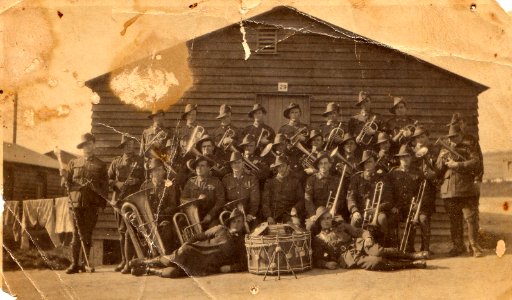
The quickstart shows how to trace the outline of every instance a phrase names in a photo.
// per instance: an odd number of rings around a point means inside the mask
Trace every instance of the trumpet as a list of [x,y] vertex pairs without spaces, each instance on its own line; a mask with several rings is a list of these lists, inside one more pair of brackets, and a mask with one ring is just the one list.
[[270,133],[267,129],[263,128],[262,129],[262,130],[260,134],[256,143],[256,148],[258,148],[261,142],[262,138],[268,138],[270,135]]
[[[233,139],[235,135],[236,134],[234,130],[230,128],[228,128],[225,132],[220,140],[216,146],[219,148],[221,148],[221,147],[225,150],[226,150],[231,147],[233,143]],[[226,138],[230,138],[232,140],[229,144],[225,145],[224,146],[224,141]]]
[[329,134],[324,147],[324,151],[326,151],[330,149],[334,145],[334,141],[335,137],[340,137],[338,138],[342,139],[345,133],[343,129],[341,129],[341,123],[342,125],[341,121],[338,126],[338,127],[332,129]]
[[376,183],[374,193],[372,200],[367,199],[366,206],[364,212],[362,224],[362,229],[366,230],[369,226],[376,227],[378,226],[377,219],[380,211],[380,207],[383,189],[383,183],[384,182],[380,181]]
[[196,150],[194,153],[195,154],[199,153],[200,156],[200,154],[194,147],[194,146],[197,142],[203,135],[205,131],[204,127],[197,125],[192,132],[191,136],[189,137],[189,141],[187,142],[187,146],[186,146],[184,155],[185,155],[194,150]]
[[202,232],[202,227],[201,222],[199,216],[197,203],[202,200],[196,199],[192,200],[188,199],[189,200],[182,199],[182,203],[178,208],[179,212],[175,213],[173,217],[173,222],[175,230],[182,245],[189,240],[195,235]]
[[417,196],[412,198],[408,215],[406,220],[404,232],[400,245],[399,250],[405,253],[411,232],[414,228],[415,225],[419,223],[419,216],[424,195],[424,193],[427,181],[423,180],[419,188]]
[[378,126],[376,122],[375,123],[376,118],[375,114],[371,119],[370,121],[366,122],[359,133],[356,137],[355,141],[359,144],[365,145],[369,145],[372,141],[373,140],[373,136],[368,135],[367,132],[369,130],[378,131]]
[[465,160],[465,157],[454,149],[445,141],[440,138],[439,137],[435,143],[436,145],[438,144],[443,148],[448,151],[448,155],[446,158],[446,159],[450,158],[456,161],[461,161]]
[[303,127],[299,129],[298,129],[296,133],[290,138],[290,143],[293,145],[299,142],[300,142],[300,137],[301,135],[306,136],[309,134],[309,129],[308,131],[307,127]]

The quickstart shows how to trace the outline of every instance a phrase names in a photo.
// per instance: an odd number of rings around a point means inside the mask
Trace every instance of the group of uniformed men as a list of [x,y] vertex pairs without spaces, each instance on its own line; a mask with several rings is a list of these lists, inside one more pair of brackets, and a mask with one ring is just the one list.
[[[290,121],[276,131],[265,123],[266,109],[258,103],[246,114],[254,122],[244,128],[236,128],[231,121],[232,107],[223,103],[217,117],[221,124],[209,133],[195,121],[200,110],[197,105],[187,104],[181,118],[183,122],[172,131],[165,126],[165,111],[158,110],[147,117],[154,123],[143,132],[139,148],[135,137],[124,134],[118,147],[123,149],[123,155],[114,159],[108,168],[94,154],[95,137],[91,133],[84,134],[78,148],[83,149],[83,156],[70,162],[64,176],[76,214],[81,237],[76,233],[72,243],[73,259],[68,274],[81,271],[79,260],[81,238],[88,254],[91,243],[91,235],[97,219],[97,208],[106,206],[109,187],[116,202],[139,190],[149,190],[148,200],[168,255],[149,260],[135,259],[126,223],[118,214],[122,261],[115,271],[136,274],[158,274],[164,277],[178,277],[194,270],[209,272],[242,270],[240,255],[231,255],[243,242],[244,221],[252,228],[263,222],[271,224],[291,222],[306,227],[313,233],[314,265],[321,268],[354,267],[376,270],[426,267],[424,260],[430,256],[430,222],[437,193],[443,199],[450,219],[453,248],[448,255],[457,256],[466,252],[463,236],[463,219],[468,225],[469,250],[476,257],[483,256],[477,241],[479,188],[483,171],[482,156],[477,139],[465,131],[466,125],[462,116],[454,113],[443,144],[432,143],[427,129],[407,115],[407,100],[396,96],[389,110],[393,115],[386,123],[380,114],[373,111],[371,95],[360,91],[356,105],[361,110],[346,123],[341,121],[341,108],[334,102],[328,104],[322,115],[327,121],[314,129],[301,122],[302,111],[299,105],[291,102],[282,114]],[[191,259],[197,251],[187,250],[193,245],[190,240],[181,246],[171,220],[179,205],[199,198],[198,214],[205,231],[193,241],[221,247],[217,256],[204,254],[203,259]],[[412,198],[417,196],[422,182],[425,188],[416,225],[421,229],[421,252],[414,252],[414,229],[406,251],[398,251],[400,222],[406,221]],[[368,203],[377,197],[374,189],[381,182],[380,203],[370,226],[362,226]],[[243,213],[238,209],[232,210],[229,218],[222,225],[218,216],[228,203],[238,201],[243,204]],[[334,217],[327,206],[334,196],[338,197]],[[342,177],[341,192],[336,193]]]

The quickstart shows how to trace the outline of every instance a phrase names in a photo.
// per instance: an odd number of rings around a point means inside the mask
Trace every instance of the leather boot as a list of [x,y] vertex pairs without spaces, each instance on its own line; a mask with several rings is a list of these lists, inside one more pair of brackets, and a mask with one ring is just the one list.
[[80,271],[79,262],[80,250],[80,245],[72,244],[72,262],[70,266],[66,269],[66,274],[72,274],[77,273]]
[[428,266],[424,260],[417,260],[415,261],[388,261],[386,265],[386,270],[391,270],[410,269],[424,269]]
[[115,267],[114,271],[116,272],[120,272],[124,267],[126,263],[125,251],[124,248],[125,242],[124,240],[125,238],[123,234],[121,234],[120,245],[121,260],[120,264]]
[[[148,272],[149,268],[147,266],[143,265],[139,265],[136,267],[131,268],[131,274],[135,276],[142,276],[148,274]],[[124,269],[123,270],[121,273],[123,273]]]
[[477,243],[471,243],[470,246],[471,251],[472,249],[472,253],[473,257],[477,258],[479,257],[483,257],[483,253],[481,248],[480,247]]
[[162,271],[161,269],[149,268],[148,267],[147,274],[149,275],[162,276]]
[[428,251],[424,251],[409,253],[404,253],[400,251],[395,248],[384,248],[383,257],[395,258],[404,259],[410,259],[414,260],[423,259],[428,259],[429,255]]

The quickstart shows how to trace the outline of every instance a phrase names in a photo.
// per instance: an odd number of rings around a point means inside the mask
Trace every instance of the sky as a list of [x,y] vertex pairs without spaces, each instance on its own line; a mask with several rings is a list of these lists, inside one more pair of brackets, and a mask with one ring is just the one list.
[[84,85],[85,81],[163,49],[182,43],[190,39],[271,9],[274,5],[291,5],[306,13],[418,57],[441,67],[491,87],[479,97],[479,127],[483,152],[512,150],[512,104],[509,100],[512,95],[512,17],[504,11],[510,9],[511,1],[500,1],[503,9],[493,0],[480,0],[475,10],[469,10],[474,1],[458,0],[327,0],[320,2],[305,0],[204,0],[191,7],[192,1],[170,1],[57,0],[39,1],[4,1],[0,6],[4,28],[4,48],[0,47],[0,80],[4,93],[0,95],[2,101],[3,141],[12,142],[13,106],[13,93],[17,92],[19,106],[17,140],[19,144],[40,152],[50,151],[55,146],[76,153],[75,147],[82,133],[90,130],[92,103],[99,99]]

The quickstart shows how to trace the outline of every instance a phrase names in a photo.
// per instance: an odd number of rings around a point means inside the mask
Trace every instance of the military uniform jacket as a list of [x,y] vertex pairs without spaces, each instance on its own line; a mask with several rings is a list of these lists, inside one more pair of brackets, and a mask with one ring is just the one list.
[[483,156],[481,148],[479,143],[476,137],[470,134],[465,134],[463,138],[463,139],[462,143],[465,144],[474,150],[477,154],[479,159],[479,163],[477,167],[476,167],[474,171],[475,175],[475,181],[480,182],[481,182],[483,177],[484,171]]
[[399,160],[388,152],[383,151],[379,151],[377,161],[377,169],[384,173],[388,173],[392,168],[396,167],[400,164]]
[[292,125],[291,122],[281,126],[278,131],[278,133],[284,134],[287,138],[291,138],[296,134],[299,129],[306,128],[307,132],[303,131],[306,136],[309,132],[309,127],[308,125],[301,122],[298,122]]
[[[268,130],[269,134],[270,135],[266,138],[271,142],[274,140],[275,136],[275,132],[273,128],[266,124],[258,124],[258,126],[254,125],[256,124],[251,124],[244,128],[242,131],[241,137],[245,137],[248,133],[254,136],[256,140],[257,141],[263,129]],[[260,144],[259,146],[261,147],[265,146]]]
[[178,205],[176,190],[175,186],[165,187],[165,186],[163,181],[156,185],[154,184],[152,180],[146,180],[141,186],[140,190],[148,190],[146,195],[152,212],[155,220],[159,222],[166,220],[170,221],[172,218],[172,214]]
[[377,116],[376,117],[375,121],[378,127],[379,128],[377,129],[382,131],[382,122],[380,114],[374,113],[375,112],[370,112],[366,115],[362,115],[361,111],[359,113],[353,116],[349,119],[348,126],[348,130],[352,136],[356,137],[360,132],[366,123],[366,122],[370,121],[373,117],[373,116]]
[[362,229],[354,227],[349,224],[343,222],[332,226],[334,227],[329,230],[323,230],[313,238],[312,244],[313,252],[313,262],[316,267],[323,268],[327,262],[332,261],[337,262],[341,268],[349,268],[355,265],[360,252],[363,247],[364,239],[370,237],[369,232]]
[[322,206],[326,206],[330,194],[334,198],[337,190],[339,179],[333,176],[329,175],[321,177],[319,172],[308,177],[306,181],[305,192],[305,206],[308,216],[314,215],[317,207]]
[[223,178],[222,182],[226,190],[226,203],[239,199],[244,199],[244,208],[245,212],[253,216],[257,214],[260,202],[260,197],[259,184],[257,179],[254,175],[246,174],[243,171],[239,178],[235,178],[233,173],[228,174]]
[[200,218],[204,218],[208,213],[213,219],[217,217],[225,203],[225,193],[224,188],[220,180],[216,177],[204,177],[201,181],[196,175],[188,180],[182,192],[181,199],[197,199],[202,194],[206,196],[206,198],[202,200],[198,208]]
[[441,198],[446,199],[444,198],[467,197],[476,196],[476,191],[474,185],[474,172],[476,168],[478,168],[480,161],[477,153],[470,147],[463,144],[452,145],[453,149],[466,158],[462,161],[458,161],[458,166],[454,169],[448,169],[444,164],[444,150],[441,151],[436,163],[437,166],[443,175],[443,180],[440,189]]
[[385,212],[392,208],[391,195],[391,187],[386,174],[381,174],[375,173],[371,175],[367,174],[363,171],[361,171],[353,175],[350,182],[349,190],[347,194],[347,201],[348,209],[351,214],[358,212],[363,216],[367,199],[373,200],[376,182],[383,181],[383,189],[380,208],[380,212]]
[[145,157],[146,152],[149,148],[153,147],[156,149],[161,149],[165,146],[167,141],[170,137],[168,130],[162,127],[158,126],[151,126],[143,131],[141,139],[140,152],[138,156]]
[[390,183],[392,188],[393,196],[392,195],[393,206],[399,209],[401,213],[406,215],[408,212],[412,198],[417,196],[419,185],[421,184],[422,178],[421,174],[417,170],[411,169],[406,171],[400,167],[396,167],[390,171],[389,176]]
[[[144,175],[143,163],[142,159],[138,156],[134,155],[125,155],[114,158],[108,169],[108,173],[109,183],[112,188],[117,194],[117,199],[121,199],[129,195],[138,191],[140,186],[143,181]],[[121,192],[118,188],[115,185],[116,182],[125,182],[129,178],[134,178],[139,179],[137,183],[130,185],[124,184]]]
[[283,178],[279,178],[275,177],[266,181],[262,199],[262,212],[265,219],[269,217],[276,219],[281,217],[286,214],[289,214],[292,208],[295,207],[300,215],[304,209],[304,194],[303,189],[299,181],[294,177],[289,174]]
[[105,163],[95,156],[92,156],[87,158],[81,157],[70,160],[66,169],[65,183],[69,188],[72,204],[76,207],[105,207],[106,205],[105,197],[106,199],[108,192],[108,183],[107,168]]

